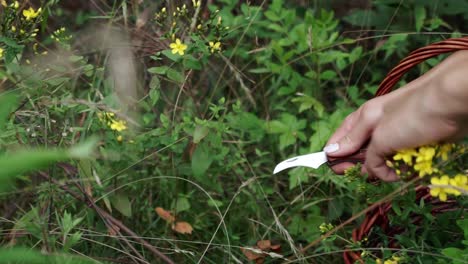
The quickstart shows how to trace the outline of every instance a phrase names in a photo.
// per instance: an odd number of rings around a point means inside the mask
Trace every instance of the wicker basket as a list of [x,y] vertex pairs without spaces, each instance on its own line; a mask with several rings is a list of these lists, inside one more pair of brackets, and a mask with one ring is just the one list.
[[[416,50],[412,52],[395,67],[390,71],[380,85],[375,95],[375,97],[389,93],[404,74],[412,68],[425,60],[439,55],[445,53],[454,52],[460,50],[468,50],[468,37],[466,38],[454,38],[434,43],[425,47]],[[352,239],[357,242],[362,240],[368,236],[373,227],[380,227],[383,232],[389,236],[393,236],[404,231],[403,229],[389,226],[389,220],[387,215],[391,212],[392,203],[388,202],[378,206],[373,210],[367,213],[365,218],[359,227],[352,231]],[[426,204],[429,203],[433,205],[432,213],[435,214],[453,208],[453,203],[449,202],[441,203],[438,199],[434,199],[430,196],[428,187],[416,186],[416,201],[419,202],[422,198]],[[349,250],[344,252],[343,256],[345,264],[352,264],[356,262],[364,263],[361,257],[361,252],[357,251]],[[390,240],[390,247],[397,247],[395,241]],[[412,220],[415,224],[422,219],[416,218]]]

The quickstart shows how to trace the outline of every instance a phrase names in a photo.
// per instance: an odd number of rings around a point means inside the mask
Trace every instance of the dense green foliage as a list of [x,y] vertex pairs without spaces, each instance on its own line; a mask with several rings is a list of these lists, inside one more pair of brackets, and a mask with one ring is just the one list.
[[[371,184],[351,170],[346,176],[337,176],[325,166],[317,170],[297,168],[272,176],[272,170],[278,162],[289,157],[321,150],[330,135],[346,116],[372,96],[387,72],[412,50],[438,40],[462,35],[468,24],[467,1],[409,1],[379,0],[356,4],[350,11],[347,1],[236,1],[232,0],[194,1],[72,1],[43,0],[32,5],[39,15],[28,18],[29,2],[6,1],[0,12],[0,87],[3,91],[0,104],[0,182],[2,186],[2,244],[6,249],[0,252],[0,263],[17,263],[13,258],[22,255],[27,263],[54,261],[117,263],[157,263],[162,262],[140,240],[110,219],[111,215],[176,263],[247,263],[252,256],[243,247],[252,247],[264,239],[281,248],[262,257],[266,263],[278,263],[289,259],[301,263],[341,263],[343,250],[364,249],[363,259],[370,264],[382,259],[400,258],[397,263],[468,263],[468,222],[464,217],[465,197],[459,197],[449,211],[432,215],[431,205],[417,200],[411,184],[404,185],[407,191],[398,191],[403,183]],[[365,241],[351,241],[351,232],[364,220],[362,215],[326,237],[321,236],[384,197],[392,199],[393,208],[389,213],[389,224],[400,231],[390,237],[377,226]],[[401,81],[401,85],[425,72],[445,57],[441,55],[418,66]],[[321,242],[305,251],[301,249],[321,237]],[[53,256],[45,261],[39,251]],[[395,240],[399,248],[390,248]]]

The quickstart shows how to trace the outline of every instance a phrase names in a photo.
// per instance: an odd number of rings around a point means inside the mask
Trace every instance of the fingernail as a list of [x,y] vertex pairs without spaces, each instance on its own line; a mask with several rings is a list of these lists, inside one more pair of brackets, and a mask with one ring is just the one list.
[[334,144],[330,144],[326,146],[323,150],[325,153],[331,153],[335,152],[339,150],[339,144],[337,143],[332,143]]

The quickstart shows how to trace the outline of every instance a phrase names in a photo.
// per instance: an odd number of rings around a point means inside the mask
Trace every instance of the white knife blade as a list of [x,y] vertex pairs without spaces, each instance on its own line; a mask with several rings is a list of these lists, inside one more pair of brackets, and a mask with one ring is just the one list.
[[327,157],[324,151],[320,151],[322,152],[318,152],[299,156],[294,157],[281,162],[275,168],[273,172],[273,174],[275,174],[286,169],[299,166],[308,167],[316,169],[320,167],[320,166],[328,161]]

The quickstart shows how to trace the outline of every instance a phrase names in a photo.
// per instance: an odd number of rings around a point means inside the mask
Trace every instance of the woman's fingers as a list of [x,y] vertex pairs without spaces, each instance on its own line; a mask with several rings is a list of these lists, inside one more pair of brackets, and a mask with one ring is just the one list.
[[386,157],[390,153],[381,149],[371,142],[368,147],[366,155],[366,160],[364,166],[366,170],[370,177],[377,177],[384,181],[388,181],[388,182],[400,180],[398,176],[393,169],[389,168],[386,163]]
[[350,122],[349,128],[347,130],[345,125],[345,133],[341,130],[336,133],[340,135],[345,134],[337,141],[333,142],[334,139],[339,137],[333,137],[330,141],[331,144],[327,145],[324,150],[330,157],[341,157],[352,154],[360,149],[369,139],[374,129],[382,114],[382,109],[381,100],[375,100],[375,99],[363,105],[355,114]]

